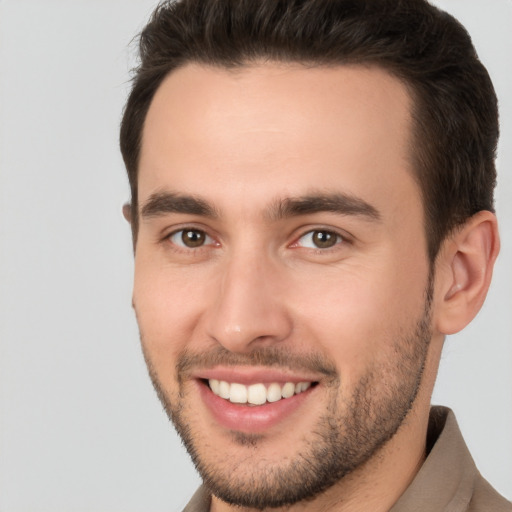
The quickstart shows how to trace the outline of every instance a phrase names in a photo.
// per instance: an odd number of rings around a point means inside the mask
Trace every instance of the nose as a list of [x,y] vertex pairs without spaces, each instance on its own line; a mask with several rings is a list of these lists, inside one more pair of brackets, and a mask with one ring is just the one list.
[[284,297],[285,293],[282,272],[274,261],[253,255],[242,256],[238,253],[224,263],[217,281],[217,288],[212,295],[212,301],[207,320],[208,335],[229,351],[241,353],[247,353],[258,347],[267,346],[285,340],[292,331],[292,323]]

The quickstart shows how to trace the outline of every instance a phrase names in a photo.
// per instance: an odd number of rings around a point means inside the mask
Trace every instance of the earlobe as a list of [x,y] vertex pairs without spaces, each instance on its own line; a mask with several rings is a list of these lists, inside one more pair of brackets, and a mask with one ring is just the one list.
[[439,291],[440,295],[437,316],[437,328],[443,334],[452,334],[461,330],[476,316],[484,301],[490,285],[494,264],[499,251],[499,239],[496,216],[488,211],[480,211],[472,217],[450,237],[446,240],[440,256],[443,261],[438,262],[438,268],[442,269],[440,273]]
[[125,203],[122,208],[123,215],[127,222],[131,224],[132,220],[131,206],[129,203]]

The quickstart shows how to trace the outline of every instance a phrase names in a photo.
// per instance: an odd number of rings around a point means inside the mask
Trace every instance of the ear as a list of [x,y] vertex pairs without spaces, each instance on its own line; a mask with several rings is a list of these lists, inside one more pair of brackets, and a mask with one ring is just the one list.
[[123,215],[127,222],[131,224],[132,220],[132,216],[131,207],[130,203],[125,203],[122,208],[122,211]]
[[476,316],[484,301],[490,285],[494,264],[499,251],[500,244],[496,218],[494,214],[488,211],[480,211],[472,217],[460,228],[445,240],[436,263],[436,317],[435,321],[438,331],[445,335],[455,333],[463,329]]

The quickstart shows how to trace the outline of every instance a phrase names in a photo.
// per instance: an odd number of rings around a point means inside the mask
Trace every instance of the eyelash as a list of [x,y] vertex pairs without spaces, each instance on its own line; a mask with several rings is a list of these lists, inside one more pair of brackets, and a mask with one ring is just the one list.
[[[335,250],[338,246],[348,242],[347,238],[334,230],[317,228],[308,231],[302,234],[290,247],[301,247],[323,253],[328,251]],[[321,247],[316,244],[314,240],[315,235],[322,235],[326,239],[325,241],[328,245],[332,240],[332,245]],[[309,237],[312,246],[306,248],[304,245],[300,245],[300,241]]]
[[[165,237],[165,240],[167,240],[176,247],[182,250],[190,251],[199,249],[203,248],[207,245],[214,243],[214,239],[207,234],[204,230],[190,227],[186,227],[181,229],[174,231]],[[190,234],[194,233],[200,237],[204,237],[204,242],[199,245],[192,247],[185,245],[183,238],[187,233]],[[193,241],[191,237],[189,240]]]
[[[294,248],[303,248],[314,251],[318,253],[325,253],[334,250],[339,246],[350,242],[347,237],[331,229],[326,229],[319,228],[308,230],[299,236],[289,247]],[[187,251],[195,251],[203,249],[208,246],[214,245],[218,245],[212,237],[207,234],[204,230],[192,227],[185,227],[168,234],[163,240],[168,241],[178,250]],[[316,245],[313,239],[315,234],[322,235],[327,238],[326,243],[329,245],[331,237],[334,237],[332,245],[325,247],[314,246],[306,247],[299,242],[307,237],[311,238],[311,245]],[[187,233],[190,235],[194,234],[199,237],[198,245],[194,247],[186,245],[183,239]],[[193,236],[190,236],[189,241],[194,242]],[[204,237],[203,241],[200,240]]]

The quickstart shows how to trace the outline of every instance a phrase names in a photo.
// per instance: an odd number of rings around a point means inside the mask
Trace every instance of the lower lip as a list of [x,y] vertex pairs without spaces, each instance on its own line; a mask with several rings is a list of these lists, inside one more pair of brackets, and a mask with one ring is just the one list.
[[235,404],[214,394],[205,382],[199,381],[199,386],[202,399],[212,415],[219,424],[226,429],[250,433],[261,433],[269,429],[293,415],[316,388],[317,387],[313,387],[292,397],[280,400],[276,402],[255,406]]

